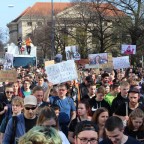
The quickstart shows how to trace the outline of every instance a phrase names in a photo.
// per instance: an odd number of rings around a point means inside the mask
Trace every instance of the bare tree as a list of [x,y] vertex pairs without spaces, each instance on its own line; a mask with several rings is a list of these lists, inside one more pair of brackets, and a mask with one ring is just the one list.
[[[66,10],[62,13],[57,16],[57,24],[59,24],[57,31],[61,31],[61,29],[64,29],[68,36],[68,40],[67,41],[72,43],[68,43],[68,44],[77,45],[80,47],[80,50],[82,57],[87,57],[88,52],[89,53],[97,53],[102,52],[111,51],[115,48],[117,48],[117,44],[120,40],[118,29],[115,28],[113,24],[117,19],[117,15],[125,16],[124,15],[124,13],[119,10],[112,5],[110,4],[106,4],[102,3],[105,1],[93,1],[89,3],[87,2],[78,2],[77,0],[73,7],[68,10]],[[113,12],[115,11],[117,10],[117,13]],[[73,28],[75,28],[75,33],[73,29]],[[70,42],[69,38],[70,39],[72,40]],[[66,41],[64,42],[62,43],[66,43]],[[113,15],[110,14],[112,13]]]
[[132,63],[134,63],[134,59],[136,61],[140,58],[144,51],[144,40],[143,42],[144,34],[144,0],[108,0],[108,2],[116,6],[117,7],[127,15],[127,19],[119,19],[119,23],[117,23],[117,27],[124,33],[125,33],[125,37],[124,35],[122,36],[126,39],[129,39],[129,44],[133,44],[137,46],[137,56],[132,56]]

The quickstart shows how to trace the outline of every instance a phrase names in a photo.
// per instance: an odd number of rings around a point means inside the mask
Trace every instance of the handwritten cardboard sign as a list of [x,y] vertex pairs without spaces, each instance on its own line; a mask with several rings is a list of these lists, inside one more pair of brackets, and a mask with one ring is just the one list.
[[67,60],[69,61],[65,61],[57,64],[46,66],[48,67],[45,67],[49,82],[54,83],[52,84],[57,84],[68,81],[77,79],[78,77],[76,68],[74,60]]
[[16,70],[1,70],[0,73],[0,82],[6,82],[4,81],[12,82],[16,82],[17,78],[17,75]]

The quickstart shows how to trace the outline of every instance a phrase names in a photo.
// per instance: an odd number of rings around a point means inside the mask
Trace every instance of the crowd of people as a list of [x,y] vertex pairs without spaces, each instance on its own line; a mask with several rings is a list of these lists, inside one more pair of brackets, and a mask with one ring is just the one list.
[[25,69],[21,67],[16,68],[17,78],[15,82],[10,82],[6,81],[0,83],[0,129],[1,143],[4,144],[89,144],[144,144],[144,72],[143,68],[135,68],[131,67],[127,69],[112,70],[111,72],[104,71],[100,69],[99,73],[95,73],[94,69],[85,69],[81,67],[78,70],[80,75],[78,79],[54,85],[48,81],[48,76],[43,68],[30,67]]

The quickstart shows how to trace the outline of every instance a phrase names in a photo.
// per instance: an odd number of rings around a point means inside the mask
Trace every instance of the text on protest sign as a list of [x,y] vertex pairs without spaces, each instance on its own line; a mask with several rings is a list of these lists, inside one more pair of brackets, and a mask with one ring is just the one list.
[[113,61],[114,69],[129,68],[130,67],[129,56],[122,56],[124,57],[119,57],[113,58]]
[[77,79],[78,77],[75,64],[74,60],[70,60],[68,61],[67,61],[56,64],[45,67],[49,82],[54,83],[52,84],[56,84],[72,80]]
[[0,82],[6,82],[4,81],[12,82],[16,82],[17,78],[17,74],[15,70],[1,70],[0,73]]

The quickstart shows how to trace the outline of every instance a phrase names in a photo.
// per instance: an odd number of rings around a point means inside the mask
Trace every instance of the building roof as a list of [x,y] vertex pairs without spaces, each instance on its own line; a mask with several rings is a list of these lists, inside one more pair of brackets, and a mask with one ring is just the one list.
[[28,11],[32,8],[30,7],[29,7],[21,13],[17,18],[12,21],[13,22],[15,22],[26,13],[28,12],[26,11]]
[[[29,7],[24,11],[15,19],[11,22],[16,22],[19,18],[23,17],[34,16],[46,16],[51,15],[52,9],[52,3],[50,2],[39,2],[35,3],[32,7]],[[54,14],[58,14],[57,13],[62,11],[71,6],[71,3],[70,3],[54,2],[53,4]]]
[[98,5],[98,10],[102,12],[101,13],[105,16],[115,17],[116,16],[126,16],[126,14],[122,11],[120,10],[116,7],[111,4],[107,3],[100,3],[102,4]]

